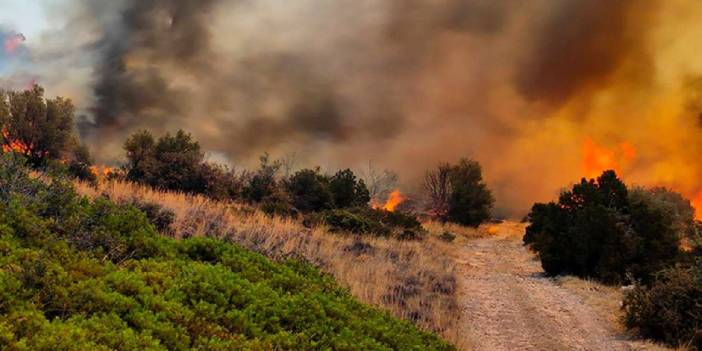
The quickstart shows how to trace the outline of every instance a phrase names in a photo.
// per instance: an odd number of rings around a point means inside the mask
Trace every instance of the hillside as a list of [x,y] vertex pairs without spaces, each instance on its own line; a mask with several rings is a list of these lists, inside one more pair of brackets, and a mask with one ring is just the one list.
[[402,241],[391,238],[361,237],[330,232],[324,225],[308,229],[298,220],[266,215],[260,211],[242,204],[215,201],[206,197],[175,192],[155,190],[149,187],[121,181],[102,182],[96,187],[78,182],[76,186],[78,192],[91,198],[107,197],[116,203],[125,204],[135,203],[154,204],[174,212],[174,219],[168,228],[176,238],[208,236],[220,238],[277,260],[289,257],[302,257],[333,277],[356,298],[363,302],[380,307],[391,312],[394,316],[411,321],[422,328],[436,332],[453,343],[460,343],[463,337],[458,330],[461,315],[457,314],[457,278],[454,263],[451,256],[456,247],[441,240],[437,237],[447,229],[463,236],[475,235],[475,230],[453,225],[448,226],[432,222],[424,224],[430,235],[421,241]]
[[218,239],[197,237],[177,240],[160,236],[143,213],[132,206],[115,204],[103,197],[92,200],[77,195],[70,184],[59,179],[34,179],[9,156],[0,163],[0,328],[0,344],[10,350],[316,350],[453,350],[451,346],[434,335],[419,330],[411,324],[394,318],[386,313],[359,303],[329,277],[309,265],[295,259],[276,262]]

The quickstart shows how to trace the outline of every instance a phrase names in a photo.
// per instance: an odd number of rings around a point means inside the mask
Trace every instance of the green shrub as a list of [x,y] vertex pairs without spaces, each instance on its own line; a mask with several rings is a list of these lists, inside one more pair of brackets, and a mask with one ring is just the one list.
[[146,216],[149,221],[155,228],[159,232],[163,234],[170,235],[174,235],[174,230],[171,226],[175,219],[175,213],[171,210],[157,203],[147,202],[143,202],[133,199],[132,205],[142,211]]
[[285,182],[285,186],[292,199],[292,203],[294,207],[302,212],[315,212],[332,208],[333,204],[333,199],[332,194],[329,189],[329,180],[317,170],[304,169],[297,172],[293,175]]
[[337,232],[349,232],[359,234],[365,234],[373,232],[373,234],[383,236],[389,234],[386,229],[369,219],[358,213],[355,213],[347,209],[334,209],[323,214],[323,219],[324,223],[330,226],[331,230]]
[[355,207],[351,208],[329,210],[313,216],[308,216],[309,223],[323,223],[329,226],[332,232],[348,232],[356,234],[367,234],[375,236],[391,236],[401,240],[411,240],[422,239],[426,232],[414,215],[397,212],[392,212],[380,209],[373,209],[366,207]]
[[636,330],[641,336],[661,341],[673,346],[693,347],[702,351],[702,259],[698,259],[695,264],[687,266],[680,265],[673,268],[666,269],[657,274],[655,281],[648,285],[638,285],[626,295],[624,303],[626,327]]
[[30,177],[15,158],[0,158],[0,313],[0,342],[3,349],[16,350],[339,350],[455,350],[452,346],[432,334],[421,331],[408,322],[395,319],[387,313],[358,303],[329,277],[308,264],[298,261],[273,262],[262,256],[216,239],[196,238],[177,240],[159,236],[142,212],[130,205],[118,206],[101,197],[93,201],[77,196],[67,182],[57,179],[48,184]]
[[679,256],[680,233],[676,231],[675,220],[665,208],[636,192],[630,193],[613,171],[606,171],[596,180],[583,180],[569,191],[564,192],[560,195],[558,203],[535,204],[529,215],[530,223],[523,240],[538,253],[545,271],[549,274],[572,274],[583,277],[590,277],[611,283],[622,282],[629,272],[634,278],[648,280],[653,273],[674,262]]
[[68,174],[83,181],[93,184],[97,183],[97,177],[91,168],[93,162],[88,149],[85,145],[79,145],[74,148],[71,156],[68,161],[67,166],[67,170]]
[[242,187],[239,181],[232,172],[220,165],[212,164],[207,162],[198,142],[193,140],[191,135],[180,130],[174,136],[168,133],[156,140],[150,132],[143,130],[132,134],[126,141],[124,145],[128,162],[125,166],[127,180],[149,185],[156,188],[191,193],[202,194],[218,200],[234,199],[238,197]]
[[369,192],[363,180],[357,178],[353,172],[349,169],[338,171],[329,181],[329,190],[333,197],[333,203],[336,208],[346,208],[351,207],[366,206],[370,200]]
[[276,176],[281,166],[279,162],[271,162],[267,153],[260,157],[260,168],[253,174],[248,174],[244,175],[245,181],[242,191],[242,195],[245,200],[251,203],[259,203],[273,195],[278,191],[279,185]]

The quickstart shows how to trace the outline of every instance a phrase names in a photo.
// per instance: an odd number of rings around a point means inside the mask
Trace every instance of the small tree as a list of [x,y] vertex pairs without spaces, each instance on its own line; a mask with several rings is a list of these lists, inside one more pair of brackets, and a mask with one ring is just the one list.
[[438,218],[469,226],[477,226],[486,220],[490,218],[490,212],[494,203],[494,199],[491,192],[483,180],[481,167],[477,161],[462,159],[457,165],[440,164],[437,168],[426,173],[424,187],[429,199],[429,211]]
[[85,145],[78,145],[73,148],[74,149],[68,162],[68,173],[81,180],[91,183],[97,183],[97,176],[91,169],[93,162],[88,149]]
[[329,189],[332,193],[335,207],[342,208],[357,206],[366,206],[370,200],[369,192],[363,180],[357,179],[354,173],[349,168],[338,172],[332,177],[329,183]]
[[304,169],[297,172],[286,181],[286,188],[292,199],[292,202],[295,208],[303,212],[313,212],[332,208],[333,202],[332,194],[329,190],[329,180],[318,172],[318,170]]
[[34,167],[44,166],[48,160],[59,159],[68,152],[73,138],[73,125],[75,109],[71,101],[60,97],[49,99],[44,99],[44,89],[35,84],[31,89],[21,92],[6,92],[0,91],[0,127],[2,146],[3,151],[13,151],[23,154]]
[[428,206],[429,211],[434,217],[447,221],[452,190],[451,185],[451,178],[452,168],[450,164],[446,163],[442,163],[434,169],[429,171],[425,174],[424,185],[425,191],[427,192],[429,201]]
[[191,193],[203,194],[218,200],[232,199],[238,197],[242,187],[240,179],[231,171],[220,165],[206,162],[198,142],[192,139],[191,135],[180,130],[175,135],[167,134],[156,140],[150,132],[144,130],[137,132],[128,138],[124,145],[127,156],[127,163],[124,167],[126,172],[126,178],[131,181],[147,184],[154,187]]
[[153,135],[148,131],[142,130],[135,133],[128,138],[124,144],[124,148],[126,152],[127,162],[125,166],[127,179],[135,182],[150,183],[156,172],[158,167],[155,157],[155,141]]
[[448,217],[450,221],[470,226],[477,226],[486,220],[490,218],[490,211],[494,203],[494,198],[484,182],[482,176],[482,169],[478,162],[471,160],[462,159],[452,170],[450,175],[451,193],[449,204]]
[[278,182],[275,175],[279,172],[281,165],[279,162],[271,162],[269,155],[266,153],[260,157],[260,168],[253,174],[247,175],[248,180],[244,186],[242,192],[244,199],[250,202],[258,203],[263,201],[264,199],[273,195],[277,192],[278,186]]

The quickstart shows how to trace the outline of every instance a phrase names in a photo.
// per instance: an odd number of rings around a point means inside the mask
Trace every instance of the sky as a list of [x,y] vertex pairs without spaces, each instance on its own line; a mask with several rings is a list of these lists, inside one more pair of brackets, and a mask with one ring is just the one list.
[[46,27],[47,22],[44,10],[42,4],[46,1],[32,0],[0,0],[0,25],[7,27],[16,31],[22,33],[26,36],[28,45],[39,38],[40,34]]

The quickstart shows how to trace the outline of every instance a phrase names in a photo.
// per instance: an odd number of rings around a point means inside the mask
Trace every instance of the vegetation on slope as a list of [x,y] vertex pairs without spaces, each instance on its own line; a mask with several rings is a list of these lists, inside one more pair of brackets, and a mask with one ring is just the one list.
[[457,313],[457,288],[456,267],[452,258],[454,247],[437,238],[447,229],[461,237],[475,235],[474,230],[454,225],[431,222],[424,223],[431,235],[426,235],[423,240],[396,240],[392,237],[382,238],[372,235],[359,236],[332,234],[326,225],[306,227],[298,220],[288,217],[272,216],[242,204],[215,201],[205,196],[166,191],[119,180],[98,183],[97,187],[81,182],[76,183],[78,192],[92,198],[108,197],[117,204],[135,204],[146,211],[153,222],[168,229],[163,232],[178,238],[209,236],[232,242],[276,260],[292,257],[301,257],[330,274],[355,297],[364,302],[386,309],[396,316],[438,333],[454,343],[460,343],[464,336],[460,332],[460,320],[461,314]]
[[31,179],[15,159],[5,156],[0,165],[0,338],[0,344],[19,350],[107,350],[111,349],[136,350],[224,350],[323,349],[346,350],[449,350],[454,349],[434,335],[420,331],[410,324],[358,303],[330,279],[308,265],[297,261],[274,263],[261,256],[216,239],[192,238],[179,241],[159,236],[142,212],[129,205],[117,205],[104,198],[90,200],[77,195],[72,187],[59,179],[44,181]]

